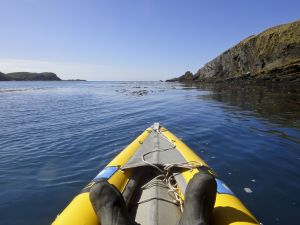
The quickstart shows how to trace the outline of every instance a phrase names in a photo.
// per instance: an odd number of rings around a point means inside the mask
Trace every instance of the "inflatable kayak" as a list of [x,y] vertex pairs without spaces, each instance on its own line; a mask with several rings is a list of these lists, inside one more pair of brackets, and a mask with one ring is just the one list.
[[89,191],[93,185],[100,180],[106,180],[121,192],[133,220],[142,225],[176,225],[182,213],[187,185],[194,175],[204,170],[214,176],[217,186],[216,198],[213,211],[211,217],[211,224],[216,225],[241,225],[260,224],[256,219],[247,209],[235,195],[203,160],[178,138],[165,128],[160,126],[159,123],[154,123],[154,125],[147,129],[111,161],[71,202],[57,217],[53,223],[55,225],[98,225],[99,221],[94,211],[89,198]]

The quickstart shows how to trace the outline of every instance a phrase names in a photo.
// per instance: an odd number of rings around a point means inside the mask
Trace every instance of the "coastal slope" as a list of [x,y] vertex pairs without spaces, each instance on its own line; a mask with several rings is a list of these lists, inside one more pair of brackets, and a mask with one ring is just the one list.
[[4,73],[0,72],[0,81],[9,81],[10,80]]
[[300,20],[294,22],[273,27],[264,31],[257,35],[253,35],[245,39],[206,64],[193,75],[189,71],[179,77],[167,81],[195,82],[197,81],[210,82],[237,81],[249,81],[278,82],[287,81],[300,82]]
[[23,72],[19,72],[9,73],[5,74],[0,72],[0,81],[58,81],[62,80],[54,73],[48,72],[39,73]]

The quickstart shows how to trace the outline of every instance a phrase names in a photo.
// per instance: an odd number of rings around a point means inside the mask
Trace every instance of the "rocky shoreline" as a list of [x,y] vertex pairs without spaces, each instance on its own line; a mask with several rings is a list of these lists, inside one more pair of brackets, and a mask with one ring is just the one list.
[[257,35],[253,35],[247,38],[206,64],[194,74],[188,71],[183,75],[166,81],[171,82],[197,83],[201,82],[212,83],[226,83],[263,84],[281,84],[299,86],[300,84],[300,20],[294,22],[277,26],[269,29]]
[[19,72],[9,73],[5,74],[0,72],[0,81],[61,81],[61,80],[55,73],[49,72],[38,73],[24,72]]
[[7,73],[7,74],[0,72],[0,81],[72,81],[76,82],[81,81],[85,81],[87,80],[79,79],[73,79],[63,80],[56,75],[55,73],[49,72],[36,73],[30,72],[21,72]]

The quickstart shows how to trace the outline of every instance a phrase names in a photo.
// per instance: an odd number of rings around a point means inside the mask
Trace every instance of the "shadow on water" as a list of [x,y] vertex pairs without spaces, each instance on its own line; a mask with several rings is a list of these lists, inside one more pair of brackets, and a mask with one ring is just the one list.
[[[156,82],[9,82],[0,84],[0,211],[1,224],[22,224],[27,225],[50,224],[82,188],[117,154],[145,129],[158,120],[180,138],[207,162],[230,187],[259,221],[265,224],[292,225],[298,224],[299,200],[300,154],[299,156],[300,129],[299,120],[300,116],[299,91],[295,90],[249,86],[245,87],[224,85],[184,85],[176,83]],[[223,208],[217,207],[214,213],[225,212],[229,215],[234,213],[238,216],[238,220],[251,223],[252,219],[243,213],[228,207]],[[246,192],[245,188],[252,189],[251,193]],[[228,223],[234,221],[228,217]]]
[[[299,210],[299,189],[300,185],[298,179],[299,175],[300,113],[300,88],[291,88],[275,86],[246,86],[223,84],[184,84],[182,88],[198,90],[197,98],[201,101],[207,103],[213,107],[215,111],[209,111],[215,117],[209,121],[208,126],[215,121],[220,127],[213,131],[212,138],[207,148],[207,152],[222,160],[214,161],[204,155],[205,159],[230,186],[235,194],[239,197],[263,224],[295,224]],[[251,222],[251,218],[249,218],[242,213],[238,212],[240,221]],[[246,193],[245,187],[249,187],[254,190],[252,194]],[[226,208],[228,214],[232,213],[230,208]],[[228,223],[233,222],[227,217]]]
[[200,89],[209,91],[207,95],[202,95],[198,97],[204,100],[213,100],[222,102],[230,105],[239,107],[244,110],[255,112],[257,115],[274,123],[297,128],[300,128],[300,88],[296,88],[290,89],[285,87],[273,86],[247,86],[219,84],[214,85],[212,84],[196,84],[198,85],[185,84],[186,87],[195,87]]

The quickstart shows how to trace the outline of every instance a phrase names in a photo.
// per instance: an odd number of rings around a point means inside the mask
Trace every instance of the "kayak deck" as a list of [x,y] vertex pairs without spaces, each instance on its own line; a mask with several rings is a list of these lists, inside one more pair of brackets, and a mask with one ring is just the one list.
[[[152,179],[158,175],[153,169],[149,168],[141,172],[144,176],[139,178],[139,183],[135,189],[136,190],[133,195],[129,202],[128,209],[131,216],[137,223],[142,224],[155,224],[174,225],[180,219],[181,213],[179,206],[174,201],[174,197],[169,191],[169,187],[160,179]],[[149,183],[148,187],[142,188],[143,185],[147,184]]]
[[[214,175],[217,183],[217,193],[216,200],[212,216],[212,225],[228,225],[232,224],[239,225],[259,224],[255,218],[246,208],[228,187],[215,174],[201,158],[196,154],[179,139],[169,131],[158,124],[154,124],[153,126],[147,129],[108,164],[82,191],[56,219],[52,224],[71,224],[75,225],[80,224],[93,225],[100,224],[96,216],[89,200],[89,191],[91,186],[100,179],[105,179],[114,186],[121,192],[128,207],[130,215],[134,220],[142,225],[175,225],[181,215],[181,205],[184,200],[184,195],[187,185],[195,174],[205,170]],[[170,182],[163,181],[161,174],[170,177]],[[170,192],[173,186],[176,191]]]

